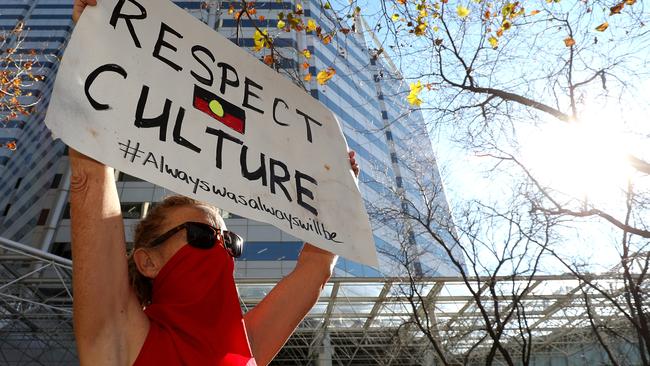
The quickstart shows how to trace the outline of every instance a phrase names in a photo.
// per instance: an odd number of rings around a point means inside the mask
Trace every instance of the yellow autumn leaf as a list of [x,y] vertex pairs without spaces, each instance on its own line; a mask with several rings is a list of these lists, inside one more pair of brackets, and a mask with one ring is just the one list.
[[302,52],[302,54],[303,54],[305,58],[309,59],[311,58],[311,54],[309,50],[308,49],[304,49]]
[[568,37],[564,39],[565,46],[568,47],[572,47],[576,43],[574,39],[570,37]]
[[595,28],[597,31],[601,32],[605,31],[608,27],[608,22],[604,22]]
[[325,84],[334,76],[336,72],[334,68],[330,67],[329,68],[325,70],[321,70],[317,75],[317,80],[320,85],[324,85]]
[[315,21],[313,19],[309,19],[307,23],[306,30],[307,32],[311,32],[316,30],[317,26]]
[[311,81],[312,77],[312,74],[310,73],[306,75],[305,74],[304,80],[308,82]]
[[463,19],[467,17],[470,13],[470,11],[468,8],[461,5],[459,5],[456,10],[458,16]]
[[394,22],[395,21],[399,20],[399,14],[393,14],[391,18]]
[[422,91],[423,87],[420,80],[416,83],[410,83],[410,92],[407,98],[408,103],[415,106],[420,106],[422,102],[422,101],[419,97],[419,93]]
[[262,33],[257,28],[254,34],[254,46],[253,48],[255,51],[259,51],[264,48],[270,48],[270,45],[267,39],[268,35],[268,33],[265,29]]
[[501,11],[502,15],[504,18],[509,16],[514,10],[515,4],[511,3],[507,3],[502,9]]
[[625,0],[626,5],[634,5],[636,2],[636,0]]
[[428,25],[427,23],[420,23],[415,27],[414,32],[415,35],[420,36],[424,35]]
[[492,36],[490,37],[489,37],[488,41],[494,50],[495,49],[498,47],[498,39],[496,37]]
[[540,11],[538,10],[532,10],[530,13],[531,16],[535,15],[540,13]]
[[301,4],[296,4],[296,11],[300,12],[301,10],[302,12],[303,8]]
[[278,20],[277,24],[277,28],[282,29],[284,29],[286,25],[286,23],[282,20]]

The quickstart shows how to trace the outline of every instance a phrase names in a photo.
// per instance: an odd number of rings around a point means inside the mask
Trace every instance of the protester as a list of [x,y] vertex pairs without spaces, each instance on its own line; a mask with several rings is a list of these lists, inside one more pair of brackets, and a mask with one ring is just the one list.
[[[171,196],[155,207],[136,228],[134,250],[127,256],[123,221],[114,176],[114,170],[71,149],[70,158],[72,173],[70,193],[73,267],[74,326],[80,365],[266,365],[271,361],[303,318],[317,301],[321,291],[331,275],[338,256],[308,244],[304,245],[294,270],[280,281],[270,293],[253,309],[242,316],[233,276],[234,257],[241,248],[240,238],[227,230],[218,210],[207,204],[183,196]],[[96,0],[75,0],[72,20],[76,22],[86,6],[96,4]],[[352,169],[357,176],[359,171],[353,151],[348,155]]]

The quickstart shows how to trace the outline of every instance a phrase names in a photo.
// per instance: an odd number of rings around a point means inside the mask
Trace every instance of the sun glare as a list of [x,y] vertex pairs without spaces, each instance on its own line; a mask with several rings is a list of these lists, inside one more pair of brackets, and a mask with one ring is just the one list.
[[523,160],[540,182],[556,190],[578,199],[587,199],[607,204],[613,204],[618,201],[626,188],[628,179],[632,171],[627,160],[631,141],[627,139],[619,120],[602,111],[586,114],[580,122],[564,123],[555,121],[528,131],[523,138]]

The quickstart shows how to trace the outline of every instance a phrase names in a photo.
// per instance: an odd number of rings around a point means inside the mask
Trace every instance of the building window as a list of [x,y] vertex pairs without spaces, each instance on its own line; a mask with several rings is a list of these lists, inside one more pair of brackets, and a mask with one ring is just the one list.
[[421,276],[423,275],[423,271],[421,263],[419,261],[415,261],[414,265],[415,273],[417,276]]
[[6,216],[8,213],[11,207],[11,204],[7,204],[3,213],[3,216]]
[[37,225],[41,225],[39,226],[45,225],[46,222],[50,211],[49,209],[43,209],[41,212],[37,222]]
[[62,178],[62,174],[55,174],[54,178],[53,179],[52,183],[50,187],[51,189],[55,189],[59,187],[60,182]]
[[126,219],[140,219],[143,214],[143,204],[140,202],[125,202],[121,204],[122,217]]
[[394,163],[398,163],[398,159],[396,153],[391,153],[391,162]]
[[245,217],[240,216],[233,213],[227,212],[229,211],[222,210],[221,214],[222,218],[227,219],[244,219]]
[[392,133],[391,131],[386,131],[386,137],[388,141],[392,141],[393,140]]
[[65,219],[69,219],[71,218],[70,209],[70,205],[69,201],[66,205],[65,209],[64,209],[62,218]]
[[14,189],[18,189],[19,188],[23,178],[21,176],[16,182]]

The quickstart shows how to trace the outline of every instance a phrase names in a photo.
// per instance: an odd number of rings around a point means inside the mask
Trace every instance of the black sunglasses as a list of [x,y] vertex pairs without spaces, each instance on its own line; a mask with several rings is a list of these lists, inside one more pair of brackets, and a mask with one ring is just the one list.
[[161,244],[175,234],[181,230],[186,229],[187,240],[188,244],[198,248],[205,249],[212,248],[218,240],[232,257],[237,258],[241,256],[243,248],[243,239],[238,235],[232,231],[222,230],[205,223],[197,222],[186,222],[171,229],[150,242],[149,247],[154,247]]

